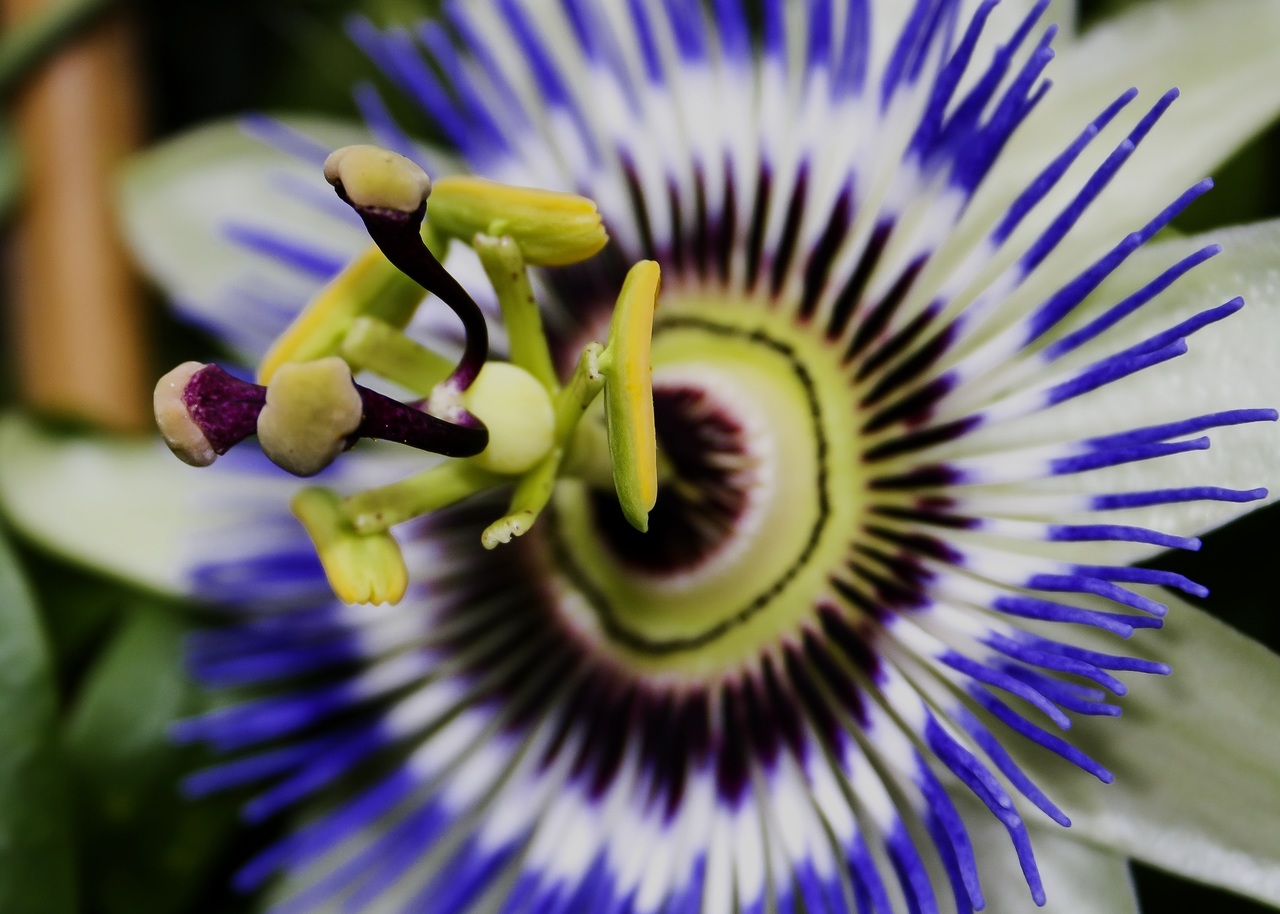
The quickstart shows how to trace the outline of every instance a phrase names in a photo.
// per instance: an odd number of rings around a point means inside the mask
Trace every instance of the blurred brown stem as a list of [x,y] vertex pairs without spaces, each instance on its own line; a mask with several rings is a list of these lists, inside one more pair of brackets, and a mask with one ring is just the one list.
[[[26,180],[17,229],[10,295],[12,325],[22,396],[29,407],[88,420],[115,429],[140,429],[150,424],[146,392],[149,376],[144,356],[142,298],[119,237],[114,207],[112,176],[123,156],[136,146],[141,136],[140,86],[137,76],[134,38],[127,14],[113,11],[33,72],[14,97],[16,123]],[[48,11],[59,0],[1,0],[6,24],[13,25]]]

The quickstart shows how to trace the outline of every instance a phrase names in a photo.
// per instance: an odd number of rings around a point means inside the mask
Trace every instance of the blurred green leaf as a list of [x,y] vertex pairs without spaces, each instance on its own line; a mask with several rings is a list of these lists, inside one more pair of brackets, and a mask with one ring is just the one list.
[[411,27],[425,18],[438,15],[440,5],[439,0],[356,0],[355,6],[357,14],[366,16],[383,28],[396,25]]
[[1280,127],[1272,127],[1239,150],[1234,156],[1214,172],[1215,188],[1174,223],[1187,234],[1194,234],[1234,223],[1260,221],[1274,214],[1280,198],[1280,182],[1276,176],[1276,151],[1280,144]]
[[138,598],[136,590],[86,570],[39,549],[19,542],[15,544],[17,553],[27,573],[41,616],[64,705],[74,699],[85,671],[89,668],[128,608]]
[[83,882],[90,910],[104,914],[166,914],[188,910],[204,891],[221,861],[236,821],[229,801],[187,802],[180,794],[177,781],[199,761],[199,754],[173,745],[166,734],[172,721],[199,709],[200,696],[182,673],[181,640],[186,628],[177,613],[141,602],[131,613],[86,680],[81,698],[67,726],[65,743],[77,802],[77,813],[84,850]]
[[0,911],[15,914],[66,914],[75,910],[75,889],[73,843],[67,806],[67,777],[59,757],[56,735],[57,698],[48,650],[30,594],[7,542],[0,538],[0,747],[0,901]]
[[217,477],[197,474],[174,459],[159,440],[68,435],[48,425],[15,413],[0,417],[0,508],[12,525],[32,543],[56,555],[158,593],[177,594],[186,588],[182,555],[186,534],[195,529],[202,516],[193,504],[193,490]]

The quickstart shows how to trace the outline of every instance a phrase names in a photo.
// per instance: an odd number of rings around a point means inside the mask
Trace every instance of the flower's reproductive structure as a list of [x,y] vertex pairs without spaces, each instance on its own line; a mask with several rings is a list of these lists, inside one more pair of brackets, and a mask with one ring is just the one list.
[[[182,737],[249,753],[194,778],[197,792],[269,780],[247,810],[261,819],[342,780],[353,794],[247,864],[240,881],[251,888],[282,870],[299,884],[280,909],[385,903],[417,911],[934,911],[942,889],[962,912],[982,907],[981,859],[949,791],[969,791],[1005,826],[1035,901],[1044,899],[1025,819],[1068,820],[1005,745],[1036,746],[1107,782],[1113,775],[1061,736],[1074,715],[1119,715],[1120,672],[1166,674],[1163,664],[1079,646],[1073,633],[1091,628],[1123,638],[1162,625],[1158,585],[1203,592],[1180,575],[1110,562],[1097,544],[1132,542],[1196,549],[1197,540],[1125,522],[1127,508],[1199,500],[1250,501],[1265,493],[1214,486],[1095,488],[1090,474],[1206,448],[1211,429],[1277,418],[1255,407],[1155,423],[1124,415],[1107,432],[1078,438],[1052,418],[1186,351],[1193,334],[1239,310],[1241,301],[1209,302],[1194,318],[1133,338],[1130,319],[1217,249],[1195,251],[1112,301],[1090,298],[1106,278],[1210,186],[1198,183],[1108,249],[1064,266],[1060,256],[1075,228],[1175,98],[1173,91],[1133,117],[1134,92],[1121,93],[1028,183],[1000,191],[1001,153],[1044,95],[1054,29],[1037,25],[1047,4],[1001,20],[995,4],[829,2],[711,3],[496,3],[448,5],[447,25],[353,34],[389,78],[420,103],[479,177],[428,181],[398,156],[376,150],[332,156],[325,172],[380,246],[336,278],[271,351],[257,386],[188,366],[161,386],[175,448],[197,457],[255,432],[275,463],[308,476],[359,437],[390,437],[454,457],[410,479],[347,495],[309,488],[294,503],[339,593],[365,606],[278,606],[196,640],[192,665],[211,684],[298,684],[182,724]],[[511,362],[489,361],[482,311],[435,260],[450,243],[475,250],[497,294]],[[405,333],[425,287],[462,315],[467,334],[457,366]],[[1083,178],[1067,178],[1105,127],[1130,117],[1128,134]],[[418,155],[370,94],[360,95],[382,145]],[[384,376],[423,398],[407,405],[353,384],[359,370]],[[266,256],[286,249],[276,238],[244,236]]]

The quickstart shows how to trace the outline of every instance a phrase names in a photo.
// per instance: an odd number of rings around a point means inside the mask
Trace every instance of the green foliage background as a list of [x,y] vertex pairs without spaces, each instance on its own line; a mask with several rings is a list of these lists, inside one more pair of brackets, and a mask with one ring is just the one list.
[[[208,700],[182,675],[180,641],[192,622],[189,610],[79,570],[14,541],[0,530],[0,912],[7,914],[233,914],[253,906],[227,889],[230,871],[274,836],[270,829],[247,830],[236,825],[234,797],[187,803],[178,795],[177,780],[206,761],[198,751],[172,747],[165,734],[170,721],[202,709]],[[414,20],[432,5],[408,0],[222,0],[218,4],[135,0],[134,12],[143,30],[153,135],[159,137],[219,115],[247,110],[307,110],[353,117],[348,86],[374,74],[344,36],[341,22],[355,11],[382,23]],[[1271,583],[1265,577],[1280,524],[1280,510],[1261,511],[1209,537],[1202,552],[1163,560],[1214,590],[1210,608],[1238,628],[1277,647],[1280,633]],[[1238,154],[1217,176],[1218,188],[1180,222],[1181,230],[1193,231],[1280,215],[1280,131],[1273,129]],[[1146,911],[1210,910],[1233,914],[1264,910],[1248,902],[1138,867],[1138,882]],[[210,343],[169,321],[158,303],[153,312],[157,365],[209,353]],[[6,218],[23,187],[10,133],[0,125],[0,218]],[[1133,2],[1166,0],[1083,0],[1084,25]],[[13,401],[9,354],[0,350],[0,398]]]

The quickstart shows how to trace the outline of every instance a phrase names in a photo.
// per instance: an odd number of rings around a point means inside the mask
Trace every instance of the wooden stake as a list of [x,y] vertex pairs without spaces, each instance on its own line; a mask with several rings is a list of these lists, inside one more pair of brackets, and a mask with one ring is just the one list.
[[[143,298],[119,236],[112,183],[120,161],[141,139],[141,110],[134,38],[127,15],[113,12],[41,67],[15,95],[16,122],[26,182],[16,233],[11,294],[11,318],[22,396],[28,407],[83,419],[114,429],[135,430],[151,427],[148,390],[152,373],[145,361]],[[14,24],[60,0],[1,0],[6,22]]]

